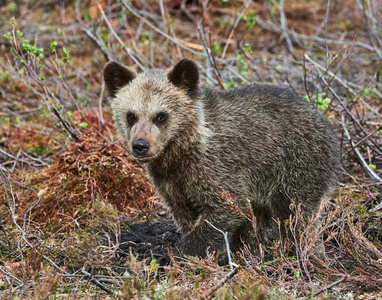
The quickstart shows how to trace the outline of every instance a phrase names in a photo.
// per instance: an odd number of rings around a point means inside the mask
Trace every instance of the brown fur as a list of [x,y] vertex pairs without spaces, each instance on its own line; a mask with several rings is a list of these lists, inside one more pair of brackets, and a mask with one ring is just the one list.
[[181,249],[185,254],[205,256],[207,250],[224,250],[223,236],[209,225],[205,220],[228,233],[232,250],[239,251],[245,242],[255,249],[257,242],[250,233],[252,226],[240,212],[229,209],[228,204],[221,196],[221,189],[238,197],[240,209],[249,215],[249,200],[256,216],[259,240],[264,241],[267,231],[275,225],[273,219],[286,220],[291,214],[290,205],[292,201],[301,205],[306,218],[316,211],[322,198],[333,190],[336,180],[335,171],[338,165],[338,147],[329,124],[303,99],[286,89],[267,85],[256,85],[220,92],[206,88],[200,89],[198,69],[193,61],[184,58],[171,70],[154,69],[138,74],[115,62],[108,63],[104,69],[105,82],[113,98],[111,103],[118,133],[125,140],[136,159],[144,163],[155,187],[164,202],[169,208],[182,235]]

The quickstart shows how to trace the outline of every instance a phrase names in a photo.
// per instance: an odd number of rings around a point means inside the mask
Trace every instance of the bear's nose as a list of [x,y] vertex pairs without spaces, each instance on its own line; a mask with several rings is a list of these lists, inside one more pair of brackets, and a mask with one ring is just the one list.
[[142,156],[147,152],[149,148],[149,143],[145,140],[141,139],[136,141],[133,143],[133,152],[138,156]]

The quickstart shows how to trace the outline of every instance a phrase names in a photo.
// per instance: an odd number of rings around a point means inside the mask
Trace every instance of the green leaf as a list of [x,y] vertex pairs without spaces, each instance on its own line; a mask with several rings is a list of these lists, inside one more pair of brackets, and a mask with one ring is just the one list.
[[22,32],[18,30],[17,30],[16,34],[18,39],[21,39],[23,36],[23,32]]
[[5,39],[10,40],[12,39],[11,33],[9,32],[5,34],[4,37]]
[[12,27],[17,27],[17,24],[15,23],[15,19],[13,16],[10,20],[10,21]]
[[88,123],[84,122],[79,124],[78,123],[79,128],[84,129],[88,127],[89,126]]
[[54,53],[56,52],[57,45],[57,41],[55,40],[53,40],[52,42],[51,40],[50,47],[52,50],[51,52]]
[[374,171],[378,170],[377,169],[376,165],[374,164],[369,164],[368,166]]

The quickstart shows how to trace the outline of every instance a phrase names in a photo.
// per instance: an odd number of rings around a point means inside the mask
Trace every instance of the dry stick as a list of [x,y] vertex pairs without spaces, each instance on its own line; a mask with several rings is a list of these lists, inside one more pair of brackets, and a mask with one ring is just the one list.
[[342,278],[336,281],[321,289],[316,292],[312,295],[307,296],[306,300],[307,299],[310,299],[331,288],[340,283],[346,279],[346,277],[342,277]]
[[120,295],[118,291],[114,291],[110,289],[104,285],[98,280],[96,279],[94,275],[90,273],[83,269],[80,271],[85,275],[89,277],[90,281],[94,283],[97,286],[108,293],[115,296],[120,296]]
[[[344,46],[349,44],[349,42],[344,42],[336,40],[329,40],[327,39],[314,36],[308,36],[301,34],[299,34],[293,31],[287,29],[288,33],[293,35],[296,38],[309,41],[314,42],[325,44],[326,43],[336,45]],[[269,22],[261,19],[262,18],[256,18],[256,23],[258,24],[265,29],[268,30],[278,33],[282,33],[282,29],[281,29]],[[377,52],[377,53],[382,55],[382,51],[378,49],[376,49],[365,43],[356,41],[353,44],[360,47],[364,48],[372,52]]]
[[15,159],[12,167],[10,171],[10,172],[12,175],[19,159],[21,153],[21,149],[20,148],[17,154],[16,159]]
[[114,60],[114,57],[109,48],[105,47],[105,44],[94,34],[87,28],[84,27],[83,30],[86,35],[100,48],[103,53],[105,58],[107,61],[111,61]]
[[376,205],[372,211],[373,212],[375,212],[382,208],[382,203],[378,204],[377,207]]
[[167,29],[167,25],[166,18],[165,9],[164,5],[163,0],[158,1],[160,2],[160,7],[162,18],[163,26],[166,31]]
[[324,23],[325,31],[325,44],[326,52],[327,64],[329,60],[329,50],[327,41],[328,33],[327,26],[329,17],[330,1],[330,0],[327,1],[327,6],[326,10]]
[[[217,81],[220,86],[225,90],[226,89],[223,84],[221,80],[221,76],[216,66],[216,62],[212,53],[211,49],[208,47],[207,42],[205,36],[204,26],[203,26],[200,21],[197,26],[199,30],[201,39],[207,58],[207,65],[211,66],[215,74],[215,75],[218,79]],[[207,78],[208,76],[213,83],[215,79],[211,76],[210,72],[206,71]]]
[[113,35],[121,45],[126,52],[141,69],[144,69],[144,67],[137,58],[139,57],[135,52],[125,45],[125,44],[117,34],[114,30],[112,26],[99,3],[97,3],[99,9],[101,13],[103,18],[107,25],[109,29]]
[[[354,145],[356,147],[363,143],[364,141],[368,139],[377,132],[377,131],[382,130],[382,125],[381,125],[378,127],[365,137],[363,138]],[[351,149],[350,149],[346,152],[348,153],[353,150]]]
[[26,186],[23,185],[17,182],[11,182],[11,184],[14,184],[19,186],[24,189],[30,190],[31,192],[35,193],[38,199],[33,203],[25,213],[23,213],[24,217],[23,218],[23,230],[26,230],[26,225],[27,217],[34,208],[40,203],[41,199],[41,198],[35,190]]
[[53,107],[52,110],[55,115],[59,120],[62,126],[67,133],[74,141],[78,142],[81,135],[79,132],[70,127],[68,123],[62,118],[56,109],[56,108]]
[[380,59],[382,59],[382,52],[377,49],[377,45],[376,47],[373,37],[374,36],[378,36],[377,34],[373,33],[373,29],[370,26],[369,22],[369,18],[371,19],[370,13],[369,15],[367,12],[364,3],[361,3],[360,0],[356,0],[356,2],[363,13],[366,25],[367,30],[367,34],[370,42],[373,47],[379,58]]
[[278,4],[278,8],[280,15],[280,26],[282,31],[283,31],[282,35],[283,35],[287,42],[289,52],[293,54],[294,52],[294,48],[289,36],[287,29],[287,22],[284,10],[284,0],[280,0]]
[[231,39],[232,39],[233,34],[241,19],[248,7],[251,2],[250,0],[247,0],[244,8],[237,18],[231,31],[228,38],[225,46],[222,53],[221,60],[223,60],[225,56],[227,50]]
[[175,44],[188,51],[196,55],[201,55],[199,56],[205,57],[205,53],[203,53],[197,52],[190,48],[186,46],[178,39],[176,39],[167,34],[153,25],[149,22],[136,11],[135,11],[133,7],[128,4],[125,0],[122,0],[122,4],[131,12],[151,28]]
[[212,296],[225,282],[233,277],[238,271],[240,267],[240,265],[237,265],[233,270],[229,272],[226,276],[219,281],[217,285],[212,288],[207,292],[207,296],[209,297],[213,297]]
[[21,286],[23,285],[23,281],[9,273],[1,268],[1,265],[0,267],[0,272],[4,274],[6,276],[10,277],[15,280],[19,282],[21,285]]
[[211,227],[223,234],[225,242],[229,264],[232,272],[234,269],[233,264],[232,264],[230,248],[228,238],[227,233],[222,231],[222,230],[216,227],[211,223],[207,220],[205,220]]
[[344,132],[348,139],[354,151],[358,158],[360,163],[364,169],[375,182],[382,182],[382,180],[369,166],[359,151],[355,146],[347,127],[346,126],[345,118],[344,114],[341,114],[342,126],[344,130]]
[[32,160],[33,161],[41,163],[40,164],[36,166],[47,166],[49,165],[40,159],[39,158],[35,158],[24,151],[21,151],[22,154]]
[[373,26],[373,32],[377,42],[378,42],[380,48],[382,48],[382,41],[380,35],[381,34],[376,34],[374,33],[378,32],[378,28],[380,28],[382,24],[381,24],[380,20],[377,20],[374,16],[373,11],[377,11],[378,10],[374,0],[370,0],[372,1],[368,1],[369,13],[366,11],[367,16],[371,19]]
[[[0,148],[0,153],[12,159],[16,160],[16,157],[8,153]],[[31,164],[31,163],[27,161],[22,159],[18,159],[18,161],[23,163],[30,164]],[[32,164],[35,166],[39,166],[41,165],[36,165]]]

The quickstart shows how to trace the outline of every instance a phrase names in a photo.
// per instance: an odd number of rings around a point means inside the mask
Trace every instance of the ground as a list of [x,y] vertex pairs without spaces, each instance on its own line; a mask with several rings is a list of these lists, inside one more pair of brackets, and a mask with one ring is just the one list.
[[[76,1],[0,1],[0,171],[2,187],[0,191],[0,298],[42,298],[75,299],[79,298],[174,299],[293,299],[297,298],[332,299],[382,299],[382,185],[382,21],[380,17],[382,5],[379,0],[361,1],[288,0],[274,1]],[[179,238],[169,213],[153,190],[142,167],[132,160],[123,142],[116,136],[101,70],[107,61],[114,59],[138,71],[147,67],[169,67],[183,57],[193,58],[198,64],[202,75],[201,82],[217,89],[228,89],[241,85],[268,83],[289,87],[316,107],[332,124],[341,143],[341,167],[337,192],[322,207],[317,217],[319,221],[306,224],[296,239],[283,242],[274,241],[263,247],[259,257],[245,251],[228,265],[219,265],[216,252],[204,260],[179,255],[177,244]],[[298,250],[290,256],[291,243]]]

